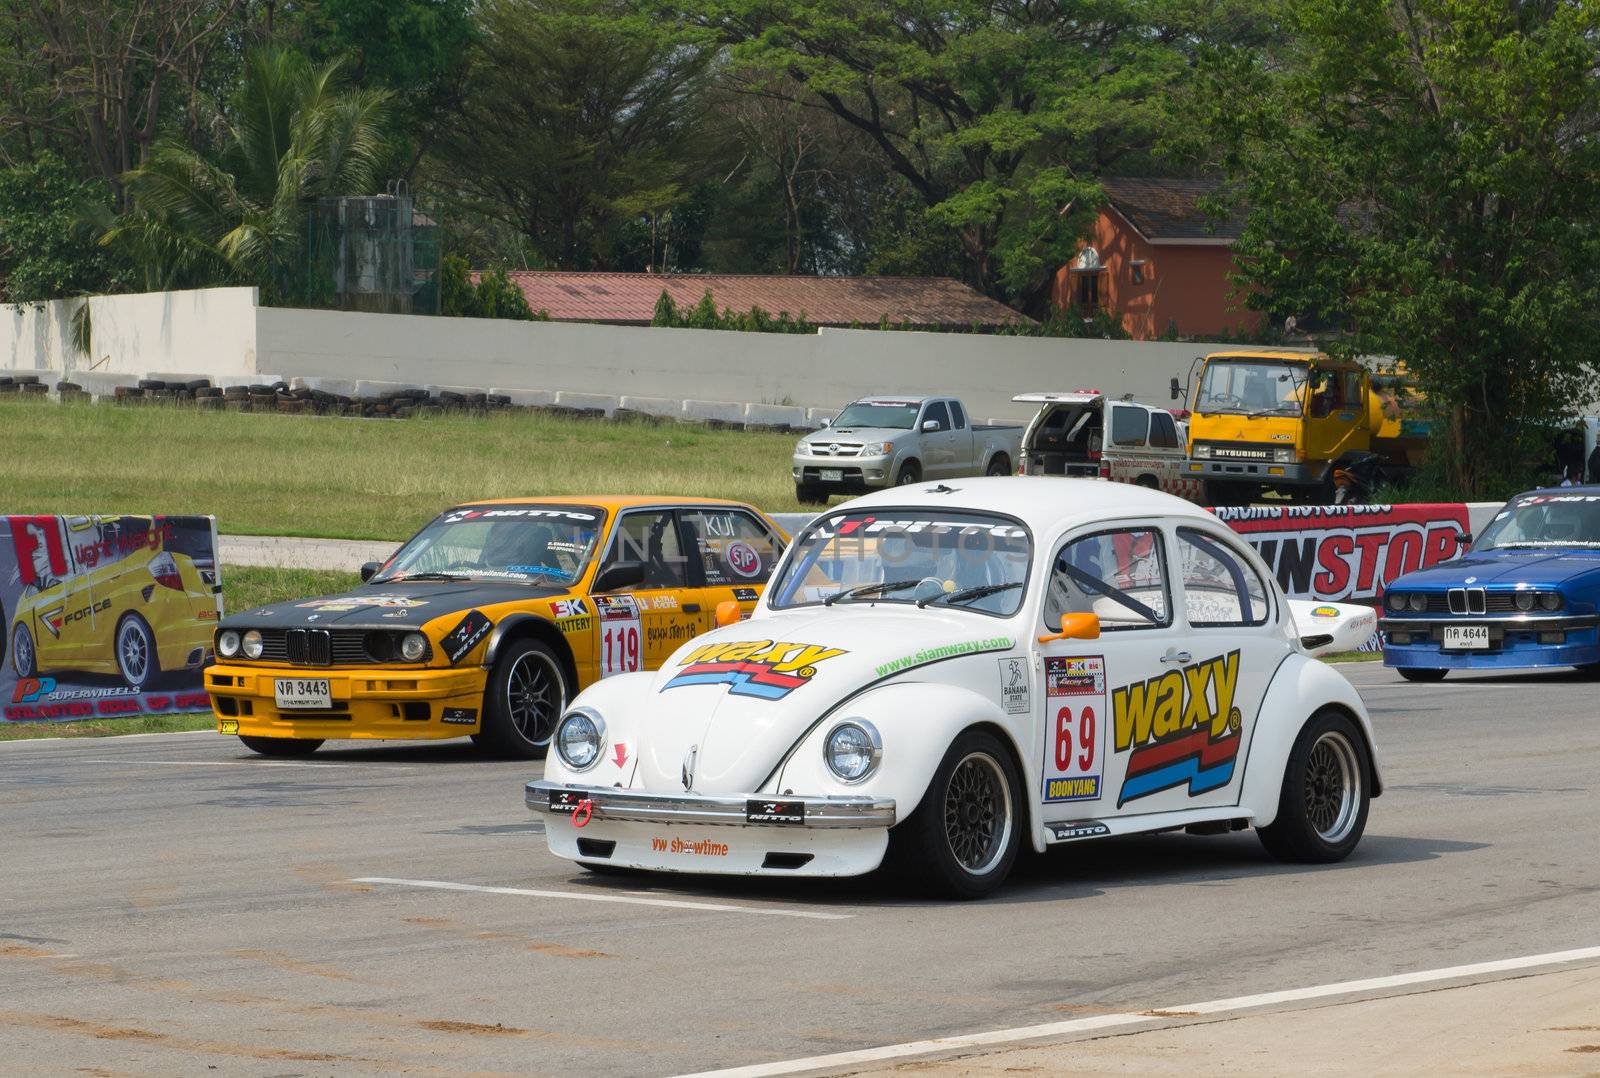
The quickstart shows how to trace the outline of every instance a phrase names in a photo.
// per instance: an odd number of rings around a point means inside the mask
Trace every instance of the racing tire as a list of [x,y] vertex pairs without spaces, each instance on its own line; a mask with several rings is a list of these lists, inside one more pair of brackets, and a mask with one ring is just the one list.
[[1396,667],[1397,671],[1403,679],[1413,682],[1428,683],[1442,681],[1449,671],[1445,669],[1410,667]]
[[828,501],[828,495],[820,488],[813,485],[796,483],[795,488],[795,500],[802,505],[826,505]]
[[1363,737],[1352,719],[1337,711],[1326,709],[1316,712],[1300,731],[1285,766],[1277,818],[1270,824],[1256,830],[1261,843],[1272,856],[1281,861],[1305,863],[1331,863],[1345,859],[1362,837],[1369,810],[1372,764]]
[[934,773],[917,809],[891,832],[890,860],[896,870],[931,891],[954,899],[969,900],[988,896],[1004,882],[1016,862],[1027,820],[1020,793],[1022,787],[1010,754],[997,737],[985,731],[967,730],[957,737]]
[[1011,463],[1008,456],[1002,453],[992,458],[985,472],[985,476],[997,477],[1011,475],[1012,471]]
[[920,464],[914,460],[904,462],[897,473],[895,486],[903,486],[913,484],[920,481],[922,474]]
[[18,678],[36,677],[37,673],[37,651],[31,634],[25,625],[19,623],[15,629],[12,642],[12,663]]
[[324,743],[324,739],[285,738],[239,735],[239,739],[247,748],[260,755],[277,757],[306,756],[314,752]]
[[113,639],[114,657],[119,675],[129,687],[138,690],[154,683],[161,673],[154,634],[146,621],[138,614],[131,613],[124,616],[117,624]]
[[556,726],[571,696],[562,662],[549,646],[535,639],[523,638],[510,643],[496,661],[487,680],[479,744],[496,753],[517,758],[536,759],[546,756]]

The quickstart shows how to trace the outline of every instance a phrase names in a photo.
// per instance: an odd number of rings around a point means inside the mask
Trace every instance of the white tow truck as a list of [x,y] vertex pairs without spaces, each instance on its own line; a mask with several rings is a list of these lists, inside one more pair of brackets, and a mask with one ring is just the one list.
[[1181,414],[1126,399],[1114,399],[1096,389],[1070,392],[1036,392],[1014,396],[1014,402],[1039,404],[1039,410],[1024,430],[1020,474],[1106,479],[1157,489],[1197,502],[1203,501],[1203,485],[1187,477],[1184,465],[1187,446],[1187,427]]

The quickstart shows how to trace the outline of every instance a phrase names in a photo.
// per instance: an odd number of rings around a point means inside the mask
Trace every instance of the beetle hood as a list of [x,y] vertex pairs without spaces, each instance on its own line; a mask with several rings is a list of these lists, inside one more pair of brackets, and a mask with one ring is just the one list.
[[810,609],[764,617],[717,630],[678,649],[654,676],[648,701],[639,702],[650,715],[641,749],[637,784],[648,789],[682,789],[685,760],[691,748],[695,749],[691,790],[702,792],[755,792],[797,740],[834,707],[872,684],[950,659],[989,652],[1004,653],[1016,647],[1003,622],[969,613],[882,607],[864,609]]

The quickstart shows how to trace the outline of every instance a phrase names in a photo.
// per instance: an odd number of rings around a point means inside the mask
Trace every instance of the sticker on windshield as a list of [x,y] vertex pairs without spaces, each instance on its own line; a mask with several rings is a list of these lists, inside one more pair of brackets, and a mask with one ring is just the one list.
[[751,545],[740,540],[727,545],[724,551],[724,559],[732,571],[743,578],[753,578],[760,574],[762,567],[760,555]]

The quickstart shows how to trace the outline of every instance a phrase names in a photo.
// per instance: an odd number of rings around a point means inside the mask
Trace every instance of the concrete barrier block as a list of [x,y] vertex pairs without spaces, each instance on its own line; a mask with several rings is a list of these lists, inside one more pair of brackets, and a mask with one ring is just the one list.
[[85,391],[96,397],[104,396],[111,397],[117,387],[135,387],[139,379],[132,375],[101,373],[86,371],[75,371],[66,379],[83,387]]
[[353,381],[329,378],[294,376],[289,381],[291,389],[311,389],[346,397],[355,396],[357,383]]
[[622,396],[619,401],[619,408],[643,414],[676,418],[683,416],[683,402],[679,400],[660,398],[632,396]]
[[769,426],[802,427],[806,425],[806,409],[796,406],[751,403],[746,405],[743,418],[746,424]]
[[602,394],[581,393],[561,391],[556,393],[554,403],[556,407],[573,409],[600,410],[609,416],[619,407],[619,400],[617,396]]
[[416,390],[424,389],[425,387],[410,383],[370,380],[357,380],[354,385],[355,396],[376,398],[390,392]]
[[488,391],[492,394],[509,397],[511,406],[526,407],[549,407],[555,405],[557,394],[551,391],[503,388],[495,388]]
[[745,405],[739,403],[693,400],[684,400],[683,405],[683,414],[689,418],[743,425]]

